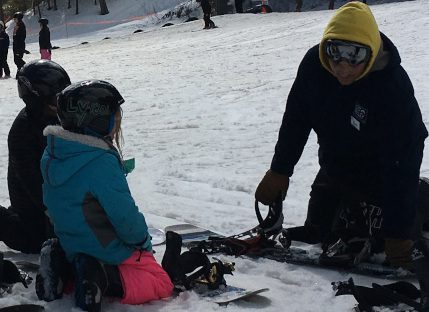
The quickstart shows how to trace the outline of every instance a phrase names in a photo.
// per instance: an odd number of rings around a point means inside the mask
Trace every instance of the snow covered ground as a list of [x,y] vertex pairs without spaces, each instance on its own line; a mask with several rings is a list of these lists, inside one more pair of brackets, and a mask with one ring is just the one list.
[[[126,158],[136,157],[136,169],[128,177],[132,193],[150,225],[160,228],[170,222],[156,216],[166,217],[203,226],[225,234],[233,234],[256,225],[254,210],[254,190],[270,164],[287,96],[299,64],[307,49],[318,42],[332,11],[316,11],[299,13],[247,14],[218,16],[213,18],[219,29],[202,31],[203,20],[161,28],[159,24],[147,28],[143,33],[133,34],[130,30],[136,23],[118,25],[111,29],[93,31],[76,38],[61,38],[64,48],[53,51],[53,59],[65,68],[73,81],[93,78],[104,79],[114,84],[125,98],[123,127],[126,144],[124,150]],[[307,268],[270,261],[223,257],[236,262],[236,274],[226,279],[230,284],[251,288],[269,287],[270,291],[255,300],[228,305],[227,311],[351,311],[355,301],[349,296],[335,297],[330,285],[331,281],[346,280],[351,276],[331,271]],[[426,74],[429,63],[429,2],[425,0],[371,6],[382,31],[392,39],[401,53],[403,65],[410,75],[426,124],[429,128],[429,85]],[[318,169],[316,137],[312,134],[294,174],[285,204],[285,226],[301,225],[304,221],[310,185]],[[17,94],[15,79],[0,80],[0,147],[0,179],[4,186],[0,191],[0,204],[9,205],[6,180],[7,166],[7,135],[14,118],[23,105]],[[193,293],[185,293],[177,298],[150,303],[143,306],[124,306],[113,302],[105,305],[105,311],[225,311],[225,309],[201,299]],[[17,284],[11,293],[0,299],[0,306],[38,301],[33,286],[28,290]],[[47,311],[78,311],[71,296],[62,300],[44,304]],[[1,244],[0,249],[13,258],[36,260],[36,256],[17,255]],[[429,148],[426,147],[421,173],[429,177]],[[37,44],[31,43],[28,48],[32,54],[24,56],[26,61],[39,57]],[[353,276],[357,283],[367,285],[374,281],[360,276]],[[155,256],[161,260],[165,247],[158,247]],[[15,76],[12,53],[9,53],[9,64]],[[109,40],[103,40],[107,31],[116,34]],[[90,42],[85,45],[75,45],[82,41]]]

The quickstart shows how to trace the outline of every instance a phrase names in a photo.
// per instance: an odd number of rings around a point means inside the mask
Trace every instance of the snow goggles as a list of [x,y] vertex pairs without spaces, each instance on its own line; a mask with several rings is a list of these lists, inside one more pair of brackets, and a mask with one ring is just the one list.
[[328,40],[325,45],[325,50],[327,57],[336,63],[341,62],[343,60],[349,63],[350,65],[355,66],[365,62],[370,58],[371,52],[370,47],[357,43],[339,40]]

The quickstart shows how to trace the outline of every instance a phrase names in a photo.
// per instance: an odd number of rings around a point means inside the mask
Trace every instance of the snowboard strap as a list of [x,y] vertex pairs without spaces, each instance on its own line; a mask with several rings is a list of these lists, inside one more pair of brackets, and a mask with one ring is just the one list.
[[4,294],[4,292],[10,292],[12,286],[16,283],[22,283],[25,288],[28,288],[28,285],[32,282],[32,278],[27,273],[23,271],[18,269],[16,265],[12,262],[4,259],[4,255],[0,251],[0,288]]
[[201,252],[207,254],[220,253],[237,256],[245,255],[262,256],[269,250],[273,249],[276,245],[276,241],[262,232],[256,234],[250,233],[246,238],[242,238],[243,233],[238,236],[232,236],[224,238],[212,237],[207,240],[197,242],[191,249],[192,250]]
[[346,295],[353,295],[358,303],[358,309],[362,312],[373,312],[373,307],[380,306],[387,306],[396,305],[400,303],[404,303],[418,311],[424,311],[421,306],[416,300],[420,297],[420,292],[412,283],[401,281],[385,285],[380,285],[373,282],[372,287],[368,287],[355,285],[351,277],[348,281],[332,283],[333,289],[336,293],[335,296]]
[[199,250],[191,250],[181,253],[182,239],[180,235],[169,230],[166,234],[166,250],[162,262],[162,266],[169,276],[178,291],[186,290],[194,288],[196,284],[203,284],[209,289],[217,289],[222,285],[227,285],[223,275],[230,274],[231,276],[234,269],[234,263],[225,263],[215,258],[216,261],[212,263],[206,254],[205,254]]
[[279,196],[276,200],[273,205],[269,205],[268,213],[265,218],[263,218],[260,211],[259,204],[257,200],[255,202],[255,211],[259,224],[258,226],[254,228],[254,232],[258,232],[262,231],[266,234],[274,234],[279,232],[282,228],[283,221],[284,221],[282,201],[282,196]]
[[258,201],[255,201],[255,211],[259,224],[253,228],[244,232],[234,235],[226,237],[210,237],[206,240],[200,241],[190,245],[190,249],[207,254],[220,253],[237,256],[246,255],[252,255],[256,256],[260,255],[264,255],[267,250],[273,249],[276,244],[275,238],[280,237],[283,229],[282,226],[284,220],[283,213],[282,198],[280,195],[276,200],[274,204],[269,206],[267,216],[263,218],[260,210]]

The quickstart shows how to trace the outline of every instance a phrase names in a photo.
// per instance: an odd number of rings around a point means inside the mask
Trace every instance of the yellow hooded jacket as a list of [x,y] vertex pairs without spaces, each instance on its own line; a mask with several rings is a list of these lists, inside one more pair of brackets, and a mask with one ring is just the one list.
[[329,22],[324,32],[319,48],[319,57],[322,64],[325,69],[332,73],[327,57],[325,54],[325,45],[326,41],[332,39],[348,41],[359,43],[371,47],[371,56],[363,74],[357,79],[360,79],[366,75],[371,69],[373,65],[381,46],[381,38],[377,23],[371,11],[367,5],[361,2],[354,1],[346,4],[339,8]]

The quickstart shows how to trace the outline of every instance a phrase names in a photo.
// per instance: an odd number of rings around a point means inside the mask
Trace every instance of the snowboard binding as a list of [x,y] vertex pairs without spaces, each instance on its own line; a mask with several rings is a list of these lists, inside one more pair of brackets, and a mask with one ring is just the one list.
[[428,311],[423,309],[420,303],[416,301],[420,296],[419,290],[411,283],[403,281],[396,282],[385,285],[380,285],[374,282],[371,287],[355,285],[353,280],[351,277],[348,281],[338,282],[333,282],[332,285],[334,291],[336,291],[335,296],[348,295],[353,295],[358,303],[356,311],[365,312],[370,312],[375,311],[373,307],[387,306],[391,306],[405,303],[416,311]]
[[180,291],[192,289],[198,286],[203,286],[208,289],[213,290],[227,285],[224,276],[226,274],[233,275],[235,263],[222,262],[220,259],[214,258],[217,261],[212,263],[206,254],[196,249],[187,251],[181,254],[182,239],[180,235],[169,230],[166,234],[166,250],[161,263],[163,268],[167,273],[175,286],[176,291]]
[[29,274],[17,268],[17,266],[13,262],[4,259],[3,253],[0,253],[0,286],[1,294],[10,293],[14,284],[21,283],[26,289],[31,284],[32,280]]

